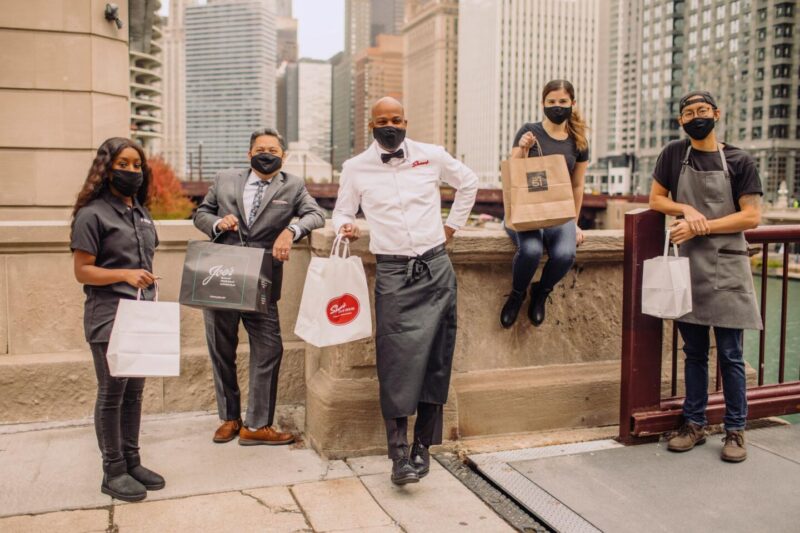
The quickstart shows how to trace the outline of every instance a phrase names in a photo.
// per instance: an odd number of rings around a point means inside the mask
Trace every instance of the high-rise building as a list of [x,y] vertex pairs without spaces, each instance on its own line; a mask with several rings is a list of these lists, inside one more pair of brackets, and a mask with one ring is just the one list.
[[352,57],[362,50],[370,46],[371,42],[371,12],[372,0],[345,0],[345,52]]
[[161,147],[159,142],[162,136],[161,98],[162,94],[161,57],[162,19],[157,13],[161,6],[159,0],[131,0],[129,4],[129,34],[131,138],[140,143],[148,153],[160,152]]
[[332,163],[333,169],[341,169],[343,163],[353,155],[352,122],[353,118],[352,97],[352,58],[345,52],[340,52],[330,59],[332,67]]
[[277,63],[297,61],[298,55],[298,20],[293,18],[280,16],[276,18],[277,32]]
[[387,35],[398,35],[401,33],[405,16],[405,6],[406,0],[372,0],[371,4],[370,23],[370,46],[377,46],[377,36],[382,34]]
[[[576,89],[577,105],[591,128],[596,125],[599,18],[599,0],[534,0],[516,1],[462,0],[459,4],[458,49],[457,156],[478,174],[482,187],[497,187],[500,183],[500,162],[509,156],[516,131],[526,122],[542,120],[541,90],[548,81],[555,79],[568,79]],[[590,145],[594,145],[595,134],[590,130]]]
[[186,133],[185,32],[184,18],[186,6],[195,4],[197,0],[170,0],[169,14],[164,26],[162,43],[163,53],[163,126],[162,153],[167,163],[171,165],[179,178],[189,177],[186,161]]
[[800,69],[800,34],[797,30],[798,9],[795,3],[784,0],[644,0],[642,15],[642,79],[639,129],[638,162],[635,187],[641,193],[649,190],[652,171],[659,153],[666,143],[682,136],[677,119],[680,96],[690,90],[705,89],[713,93],[723,114],[715,129],[720,139],[749,151],[758,161],[766,198],[774,199],[781,181],[786,181],[793,196],[800,196],[800,94],[792,80]]
[[198,178],[202,164],[202,178],[209,179],[219,170],[248,164],[246,156],[250,134],[257,128],[276,126],[276,26],[274,14],[262,0],[218,0],[207,4],[186,7],[185,20],[186,44],[186,92],[187,156],[192,164],[194,173]]
[[302,58],[296,63],[287,64],[285,75],[286,100],[286,131],[285,136],[287,141],[304,143],[315,156],[327,162],[331,161],[332,73],[332,65],[326,61]]
[[390,96],[402,101],[403,97],[403,40],[402,36],[386,35],[378,35],[377,40],[377,46],[365,49],[356,57],[355,62],[353,122],[355,154],[363,151],[372,141],[368,127],[372,104],[381,97]]
[[444,146],[451,154],[456,155],[456,125],[458,34],[458,0],[407,0],[406,5],[406,24],[403,29],[404,45],[403,93],[406,115],[409,121],[408,135],[415,140]]

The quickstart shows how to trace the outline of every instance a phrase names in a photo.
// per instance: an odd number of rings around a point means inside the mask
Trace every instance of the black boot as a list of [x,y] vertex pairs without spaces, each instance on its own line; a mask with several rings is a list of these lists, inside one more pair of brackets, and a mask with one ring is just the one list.
[[513,288],[507,300],[502,309],[500,320],[502,326],[507,329],[511,327],[515,322],[525,298],[525,293],[520,291],[514,291]]
[[160,475],[140,465],[128,469],[128,474],[141,484],[148,490],[159,490],[165,488],[165,479]]
[[427,447],[419,443],[415,443],[411,448],[410,461],[420,479],[424,477],[429,473],[430,465],[430,453]]
[[528,315],[530,320],[534,326],[539,326],[545,321],[545,309],[546,303],[552,290],[542,288],[540,283],[537,282],[531,285],[531,299],[528,310]]
[[101,487],[101,492],[111,496],[116,499],[128,502],[135,502],[140,501],[146,498],[147,494],[145,486],[128,474],[123,472],[123,474],[111,477],[104,475]]
[[392,455],[393,466],[391,476],[391,481],[397,485],[402,485],[410,483],[415,483],[419,481],[419,477],[416,470],[409,460],[408,453],[408,446],[394,449]]

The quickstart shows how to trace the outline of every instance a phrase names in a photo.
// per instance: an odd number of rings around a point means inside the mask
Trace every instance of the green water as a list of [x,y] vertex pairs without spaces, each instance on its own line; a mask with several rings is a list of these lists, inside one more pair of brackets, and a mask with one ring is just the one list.
[[[782,280],[778,278],[769,278],[767,285],[767,307],[764,384],[778,383],[778,376],[780,341],[780,327]],[[786,357],[784,377],[785,382],[796,381],[800,379],[800,280],[790,280],[788,287],[786,337]],[[744,356],[748,363],[757,370],[759,358],[759,331],[746,331],[744,341]],[[758,301],[760,302],[761,292],[761,276],[755,275],[754,279]],[[783,417],[793,423],[800,423],[800,414]]]

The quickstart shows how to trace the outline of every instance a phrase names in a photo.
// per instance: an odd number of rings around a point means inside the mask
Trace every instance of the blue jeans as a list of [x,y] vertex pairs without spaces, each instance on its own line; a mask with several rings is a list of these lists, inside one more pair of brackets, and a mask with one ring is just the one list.
[[[725,429],[731,431],[744,430],[747,413],[745,364],[743,357],[743,330],[718,327],[713,327],[717,345],[717,356],[720,366],[726,410],[724,418]],[[686,396],[683,407],[684,420],[703,426],[707,424],[706,411],[708,400],[708,382],[709,378],[708,357],[710,344],[709,337],[710,327],[682,322],[676,322],[684,342]]]
[[567,274],[575,261],[576,253],[576,226],[574,221],[570,221],[561,225],[537,230],[518,232],[505,228],[507,233],[518,248],[513,260],[512,268],[513,290],[520,292],[526,291],[533,278],[545,247],[548,253],[548,260],[544,267],[540,281],[541,287],[550,290]]

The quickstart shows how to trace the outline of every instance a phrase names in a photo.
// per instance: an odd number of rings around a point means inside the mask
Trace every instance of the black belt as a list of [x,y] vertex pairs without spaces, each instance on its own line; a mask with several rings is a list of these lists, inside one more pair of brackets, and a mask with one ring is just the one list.
[[419,256],[376,254],[376,261],[379,263],[393,262],[394,263],[407,263],[405,279],[406,283],[420,279],[425,274],[431,275],[430,266],[427,261],[445,253],[445,244],[442,244],[428,250]]

